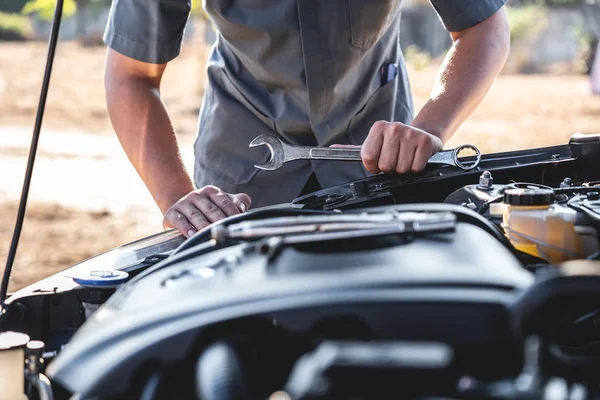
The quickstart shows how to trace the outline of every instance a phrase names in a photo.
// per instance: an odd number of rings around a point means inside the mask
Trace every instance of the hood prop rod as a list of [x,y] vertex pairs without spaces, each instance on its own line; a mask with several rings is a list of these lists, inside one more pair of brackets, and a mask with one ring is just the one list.
[[9,282],[22,228],[25,214],[30,185],[37,148],[50,80],[61,20],[64,0],[57,0],[49,41],[46,63],[39,102],[37,110],[35,123],[28,160],[15,227],[0,288],[0,305],[3,305],[6,300]]

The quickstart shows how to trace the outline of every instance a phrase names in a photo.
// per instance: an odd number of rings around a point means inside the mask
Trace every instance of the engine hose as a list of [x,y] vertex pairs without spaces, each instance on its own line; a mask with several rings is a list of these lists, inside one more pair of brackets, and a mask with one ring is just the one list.
[[207,347],[201,354],[196,363],[196,390],[198,397],[202,400],[250,400],[250,396],[245,384],[245,378],[244,367],[238,355],[232,346],[226,342],[217,342]]

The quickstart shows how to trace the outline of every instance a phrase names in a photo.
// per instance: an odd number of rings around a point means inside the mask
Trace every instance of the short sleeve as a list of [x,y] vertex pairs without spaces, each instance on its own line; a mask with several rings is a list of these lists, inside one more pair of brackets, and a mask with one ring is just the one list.
[[429,0],[437,12],[443,24],[448,31],[453,32],[461,31],[476,25],[490,17],[506,4],[507,0]]
[[190,12],[191,7],[190,0],[113,0],[103,38],[107,46],[119,53],[143,62],[158,64],[162,64],[170,61],[179,55],[181,48],[183,35]]

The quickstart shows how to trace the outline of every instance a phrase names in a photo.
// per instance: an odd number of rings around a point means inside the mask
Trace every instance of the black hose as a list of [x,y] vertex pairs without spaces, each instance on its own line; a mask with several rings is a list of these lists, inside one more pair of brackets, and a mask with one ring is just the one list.
[[37,112],[28,161],[21,196],[15,227],[0,288],[0,306],[6,300],[9,281],[16,253],[24,219],[32,174],[39,139],[50,79],[61,20],[64,0],[57,0],[49,42],[45,70]]
[[226,342],[216,342],[205,349],[196,362],[196,390],[198,397],[202,400],[251,400],[245,382],[245,376],[244,367],[236,352],[230,344]]

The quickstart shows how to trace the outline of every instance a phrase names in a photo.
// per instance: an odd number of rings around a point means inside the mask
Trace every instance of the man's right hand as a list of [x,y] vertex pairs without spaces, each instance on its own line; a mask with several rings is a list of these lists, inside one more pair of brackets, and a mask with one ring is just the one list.
[[250,197],[244,193],[234,194],[225,193],[215,186],[207,186],[190,193],[179,200],[165,213],[163,224],[164,228],[175,228],[188,238],[203,228],[211,224],[227,217],[245,212],[249,207],[251,203]]

